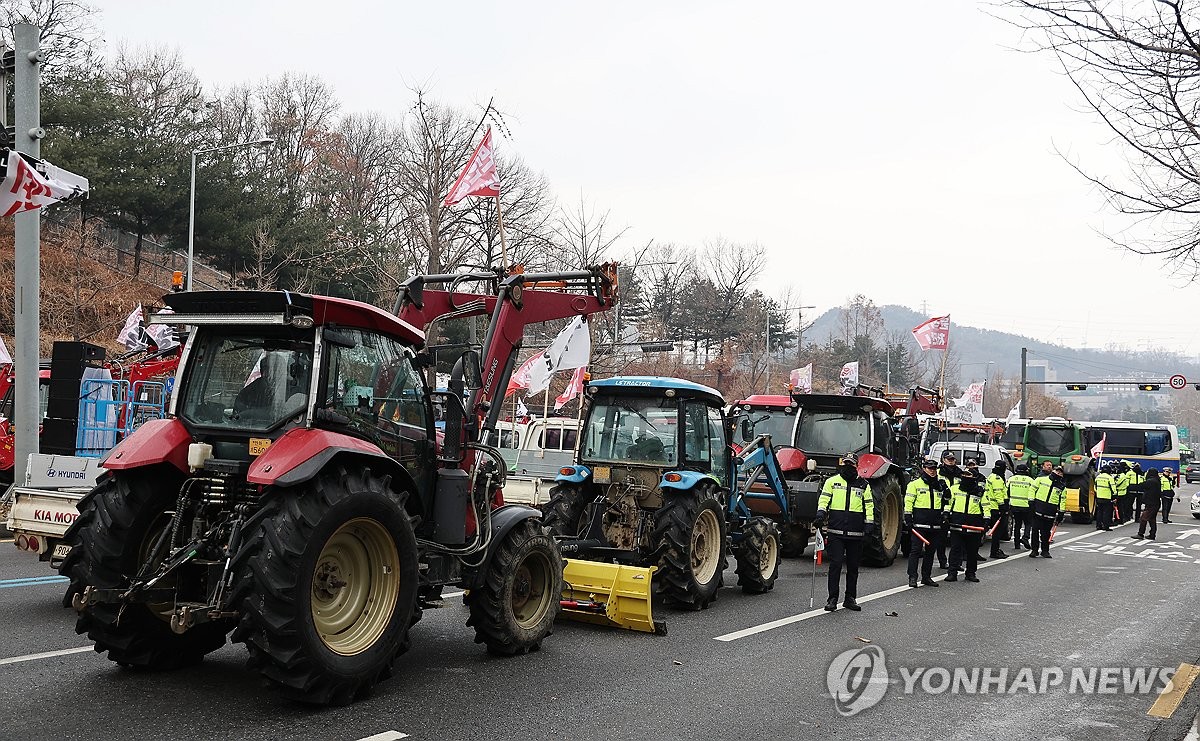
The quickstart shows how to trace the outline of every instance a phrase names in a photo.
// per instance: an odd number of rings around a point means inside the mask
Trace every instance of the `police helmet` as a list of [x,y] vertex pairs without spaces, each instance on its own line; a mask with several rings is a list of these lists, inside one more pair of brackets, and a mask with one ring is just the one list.
[[1028,464],[1024,463],[1018,463],[1015,469],[1016,473],[1021,474],[1028,474],[1030,470]]
[[849,452],[844,454],[840,457],[838,465],[841,466],[847,465],[852,466],[858,466],[858,457],[854,452]]

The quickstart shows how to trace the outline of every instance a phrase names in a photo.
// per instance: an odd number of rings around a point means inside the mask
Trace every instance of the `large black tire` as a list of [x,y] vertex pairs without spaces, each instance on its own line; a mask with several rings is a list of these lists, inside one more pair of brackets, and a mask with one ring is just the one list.
[[1087,524],[1094,521],[1094,474],[1090,468],[1087,472],[1066,482],[1067,488],[1078,488],[1080,492],[1080,499],[1084,501],[1086,511],[1069,513],[1071,521],[1077,524]]
[[736,570],[739,585],[745,593],[757,594],[766,592],[772,589],[778,575],[781,558],[781,540],[778,527],[775,522],[764,517],[754,517],[744,525],[742,539],[732,548],[736,561]]
[[475,643],[484,643],[489,653],[508,656],[539,650],[543,640],[552,633],[553,623],[559,613],[563,584],[563,559],[555,541],[535,518],[528,518],[515,525],[498,544],[479,586],[470,590],[464,599],[471,613],[467,623],[475,629]]
[[810,531],[807,526],[795,524],[780,527],[782,556],[786,558],[797,558],[802,556],[809,545]]
[[[59,569],[70,581],[66,600],[89,585],[101,589],[123,588],[142,570],[155,536],[171,524],[167,511],[172,508],[182,479],[173,468],[114,472],[79,502],[80,515],[63,538],[73,548]],[[178,635],[169,626],[172,605],[129,604],[104,603],[86,606],[78,617],[75,632],[89,636],[97,652],[108,652],[109,659],[124,666],[151,669],[171,669],[197,664],[205,655],[223,646],[233,621],[224,620],[201,623]]]
[[664,504],[655,514],[654,542],[664,549],[654,582],[669,604],[686,609],[705,609],[716,599],[726,565],[724,511],[716,493],[711,485],[702,483],[690,491],[664,491]]
[[873,493],[876,529],[874,533],[865,539],[863,562],[866,566],[879,567],[887,567],[893,563],[899,550],[902,530],[903,500],[900,479],[894,472],[870,482]]
[[569,483],[555,485],[550,491],[543,521],[555,536],[581,536],[585,534],[587,524],[585,519],[588,505],[592,500],[585,492],[581,484]]
[[246,643],[250,664],[289,697],[306,703],[343,705],[367,695],[374,684],[390,676],[394,660],[409,647],[409,627],[418,620],[418,552],[413,527],[403,505],[409,493],[392,490],[390,476],[376,476],[368,467],[334,465],[303,485],[268,492],[266,504],[245,526],[243,544],[234,556],[235,584],[232,601],[243,613],[232,640]]

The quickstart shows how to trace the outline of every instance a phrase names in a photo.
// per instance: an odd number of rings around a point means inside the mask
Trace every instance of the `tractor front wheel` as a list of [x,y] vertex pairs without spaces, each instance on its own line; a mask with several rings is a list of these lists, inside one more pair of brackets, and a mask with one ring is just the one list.
[[584,536],[587,531],[588,522],[586,518],[587,506],[591,501],[580,484],[570,483],[564,483],[554,486],[549,493],[549,498],[545,510],[544,524],[557,536]]
[[782,556],[786,558],[797,558],[802,556],[809,545],[810,531],[807,525],[791,524],[783,526],[780,531]]
[[563,585],[563,559],[555,542],[535,518],[528,518],[515,525],[497,546],[479,586],[470,590],[465,598],[470,614],[467,625],[475,627],[475,642],[485,644],[489,653],[500,655],[522,654],[539,649],[544,638],[551,634],[554,621],[559,611]]
[[264,508],[247,524],[244,544],[233,558],[237,577],[233,604],[240,603],[242,616],[233,640],[246,642],[251,664],[289,697],[307,703],[344,705],[368,694],[373,685],[390,675],[394,659],[408,648],[410,626],[418,620],[418,550],[412,524],[403,507],[407,494],[392,491],[389,478],[376,476],[370,469],[335,466],[295,489],[270,491]]
[[732,550],[736,560],[736,572],[738,576],[738,583],[746,593],[758,594],[771,590],[778,575],[781,557],[780,538],[779,530],[775,522],[764,517],[755,517],[748,521],[743,529],[741,540],[736,543]]
[[702,484],[691,490],[664,492],[664,503],[655,516],[654,540],[664,550],[655,581],[668,602],[676,606],[695,610],[707,608],[716,598],[726,564],[724,514],[718,496],[711,486]]
[[[108,477],[79,502],[79,516],[63,537],[72,548],[59,570],[69,578],[68,599],[90,586],[99,589],[119,589],[128,587],[133,576],[152,573],[159,563],[146,563],[161,533],[172,525],[170,511],[182,480],[176,471],[119,471]],[[172,669],[196,664],[207,654],[225,645],[225,636],[233,626],[229,619],[201,623],[180,634],[172,631],[170,621],[174,605],[169,602],[160,604],[103,602],[84,606],[77,618],[76,633],[86,633],[98,653],[107,651],[109,659],[123,666],[151,669]],[[168,586],[169,578],[158,586]]]
[[893,473],[871,483],[874,500],[876,531],[865,540],[863,563],[869,566],[886,567],[893,563],[900,547],[900,536],[902,529],[903,496],[899,477]]

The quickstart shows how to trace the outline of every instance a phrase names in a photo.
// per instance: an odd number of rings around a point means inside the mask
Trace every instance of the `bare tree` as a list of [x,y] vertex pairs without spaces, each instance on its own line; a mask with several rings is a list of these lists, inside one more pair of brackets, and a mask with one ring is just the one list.
[[610,211],[597,213],[596,209],[588,204],[581,194],[578,203],[570,209],[564,207],[560,208],[554,227],[555,245],[558,251],[559,265],[564,268],[580,268],[600,263],[612,253],[614,245],[626,234],[628,227],[616,229],[609,226]]
[[30,23],[40,28],[40,46],[44,59],[42,72],[51,82],[57,76],[69,74],[71,69],[96,62],[99,33],[94,22],[96,10],[93,6],[80,0],[0,0],[0,21],[3,43],[9,48],[13,48],[13,27],[19,23]]
[[1088,105],[1124,144],[1131,154],[1131,170],[1124,176],[1095,174],[1072,162],[1072,166],[1105,194],[1110,205],[1152,233],[1143,238],[1110,237],[1116,243],[1136,253],[1157,256],[1197,276],[1200,272],[1200,225],[1195,217],[1200,211],[1200,132],[1197,127],[1200,102],[1200,20],[1189,0],[1157,0],[1135,3],[1107,3],[1094,0],[1008,0],[1008,5],[1022,11],[1018,24],[1037,33],[1040,45],[1056,54],[1066,73]]

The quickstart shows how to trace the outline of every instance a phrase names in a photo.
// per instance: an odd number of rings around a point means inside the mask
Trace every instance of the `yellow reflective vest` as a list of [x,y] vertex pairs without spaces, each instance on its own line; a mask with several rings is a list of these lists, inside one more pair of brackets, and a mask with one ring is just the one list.
[[904,502],[904,512],[913,516],[913,526],[924,529],[941,526],[943,517],[942,512],[945,504],[943,494],[936,485],[941,482],[935,478],[932,485],[919,475],[907,485]]
[[1011,507],[1015,509],[1025,509],[1029,507],[1034,495],[1036,485],[1034,479],[1025,474],[1016,474],[1008,480],[1008,494]]
[[993,513],[1008,501],[1007,485],[1003,475],[992,473],[987,478],[985,488],[985,497],[991,505],[991,509]]
[[1095,479],[1096,500],[1110,500],[1117,496],[1117,483],[1115,479],[1111,474],[1102,472],[1097,475]]
[[860,478],[850,485],[839,473],[827,478],[818,501],[818,509],[827,512],[827,530],[829,534],[852,538],[860,538],[864,536],[866,522],[874,522],[874,507],[871,487],[866,481]]

